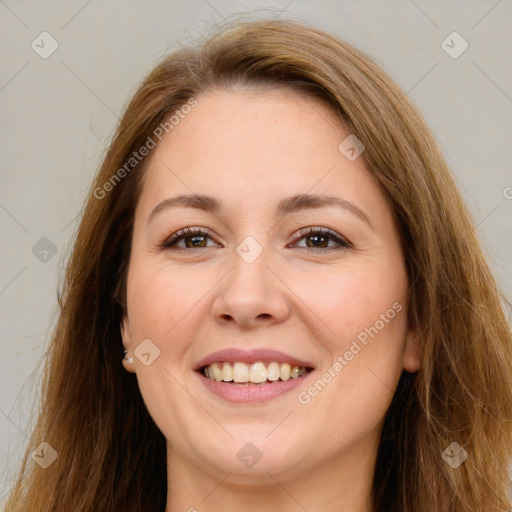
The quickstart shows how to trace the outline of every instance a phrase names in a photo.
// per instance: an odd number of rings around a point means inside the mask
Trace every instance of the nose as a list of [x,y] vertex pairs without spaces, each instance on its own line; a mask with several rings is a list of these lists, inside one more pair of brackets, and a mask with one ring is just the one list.
[[216,321],[221,324],[227,324],[232,323],[245,330],[261,326],[267,326],[284,321],[289,316],[289,303],[286,296],[287,288],[277,276],[278,272],[269,266],[270,260],[267,256],[268,251],[264,250],[255,261],[249,262],[235,252],[232,259],[232,269],[222,281],[217,289],[217,295],[212,305],[212,313]]

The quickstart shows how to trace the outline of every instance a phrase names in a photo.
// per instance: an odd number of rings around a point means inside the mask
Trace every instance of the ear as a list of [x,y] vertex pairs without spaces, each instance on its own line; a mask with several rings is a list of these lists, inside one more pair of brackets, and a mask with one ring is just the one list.
[[413,373],[419,370],[421,366],[423,354],[421,340],[417,333],[415,329],[409,329],[406,337],[404,351],[403,365],[404,369],[408,372]]
[[127,314],[124,314],[120,324],[121,334],[124,347],[127,351],[122,361],[123,366],[128,372],[135,373],[134,361],[130,362],[126,359],[129,357],[133,358],[132,345],[132,338],[130,326],[129,321]]

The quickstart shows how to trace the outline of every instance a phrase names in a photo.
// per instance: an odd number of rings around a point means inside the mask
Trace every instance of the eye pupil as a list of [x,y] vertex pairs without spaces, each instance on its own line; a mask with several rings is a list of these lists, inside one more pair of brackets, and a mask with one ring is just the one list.
[[311,235],[306,238],[309,240],[314,240],[319,241],[317,240],[324,239],[322,240],[324,241],[319,244],[313,242],[313,245],[310,245],[308,241],[307,245],[310,247],[327,247],[328,245],[327,237],[322,235]]
[[[204,247],[204,245],[200,245],[195,243],[199,240],[200,242],[198,243],[204,242],[205,238],[204,236],[200,235],[193,235],[195,236],[190,236],[185,238],[185,244],[187,248],[200,247]],[[192,245],[190,246],[188,242],[191,240],[192,241]]]

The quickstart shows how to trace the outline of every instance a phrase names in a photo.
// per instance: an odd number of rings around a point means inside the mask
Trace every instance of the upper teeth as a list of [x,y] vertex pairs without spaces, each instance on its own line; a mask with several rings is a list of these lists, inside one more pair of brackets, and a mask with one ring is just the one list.
[[220,363],[216,362],[203,368],[202,371],[204,375],[212,380],[218,381],[244,383],[242,382],[261,383],[267,381],[276,381],[280,379],[285,382],[291,378],[297,378],[303,375],[307,371],[306,367],[299,366],[286,363],[271,362],[266,365],[262,362],[258,362],[248,365],[242,362],[237,362],[233,363],[227,362]]

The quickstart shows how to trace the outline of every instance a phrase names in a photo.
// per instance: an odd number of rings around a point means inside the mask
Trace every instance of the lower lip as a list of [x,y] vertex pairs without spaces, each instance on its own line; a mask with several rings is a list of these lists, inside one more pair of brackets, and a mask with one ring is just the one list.
[[235,403],[246,403],[263,402],[284,394],[294,389],[303,383],[308,379],[313,371],[311,371],[298,378],[290,379],[287,381],[274,381],[267,384],[260,385],[242,384],[233,384],[220,381],[215,381],[208,378],[198,372],[198,376],[205,387],[211,392],[227,401]]

